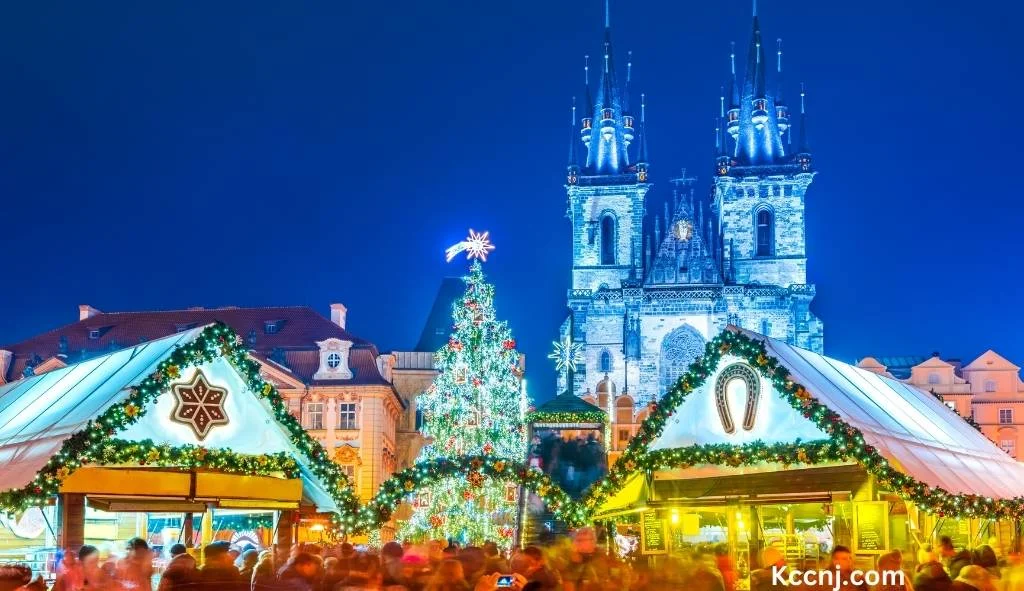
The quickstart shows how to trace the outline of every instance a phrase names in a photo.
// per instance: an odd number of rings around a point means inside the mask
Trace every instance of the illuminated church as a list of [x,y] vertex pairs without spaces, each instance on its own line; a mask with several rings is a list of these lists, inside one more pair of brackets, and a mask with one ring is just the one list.
[[[707,340],[732,324],[820,353],[823,347],[823,325],[810,309],[816,286],[807,282],[804,209],[806,192],[816,174],[807,142],[803,90],[795,115],[783,94],[781,41],[770,64],[756,13],[742,78],[737,71],[735,50],[731,56],[731,78],[720,100],[713,179],[709,192],[697,191],[694,178],[671,180],[671,192],[654,190],[648,151],[644,96],[631,90],[631,62],[623,78],[617,71],[606,4],[603,50],[599,59],[588,63],[583,112],[573,111],[566,183],[573,249],[571,287],[568,294],[569,315],[560,331],[582,347],[580,361],[572,377],[572,391],[608,409],[644,405],[660,397],[702,351]],[[558,391],[565,391],[567,375],[559,376]]]

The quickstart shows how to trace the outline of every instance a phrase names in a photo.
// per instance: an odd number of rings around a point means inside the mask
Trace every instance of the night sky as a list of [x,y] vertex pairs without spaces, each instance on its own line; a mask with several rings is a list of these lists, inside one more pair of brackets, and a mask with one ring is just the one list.
[[[349,306],[349,329],[388,350],[414,345],[443,276],[463,273],[464,263],[445,265],[442,251],[472,228],[489,230],[497,247],[485,269],[496,285],[498,314],[508,320],[528,358],[530,390],[538,398],[552,395],[554,371],[546,355],[564,314],[571,252],[563,182],[570,97],[582,95],[583,55],[601,50],[601,0],[395,2],[6,2],[0,13],[0,239],[6,270],[0,296],[0,343],[13,342],[75,320],[81,302],[110,311],[216,306],[311,305],[326,315],[332,300]],[[989,348],[1023,364],[1021,192],[1013,178],[1020,161],[1024,59],[1019,30],[1024,10],[1018,2],[761,0],[764,39],[784,38],[788,97],[807,82],[810,141],[819,173],[807,197],[809,279],[819,287],[814,309],[825,324],[825,352],[849,362],[866,355],[930,354],[970,359]],[[713,118],[727,73],[730,40],[744,56],[751,29],[748,1],[612,0],[613,40],[623,69],[626,49],[634,51],[634,90],[647,92],[654,199],[664,199],[671,179],[685,166],[706,192],[713,163]]]

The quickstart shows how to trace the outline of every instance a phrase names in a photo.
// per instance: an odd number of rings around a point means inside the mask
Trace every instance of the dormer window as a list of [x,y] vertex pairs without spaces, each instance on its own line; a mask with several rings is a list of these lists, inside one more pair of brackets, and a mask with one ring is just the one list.
[[316,343],[320,349],[320,363],[318,371],[314,374],[313,379],[318,380],[343,380],[352,379],[353,374],[349,366],[349,355],[353,342],[335,338],[331,338]]
[[98,340],[100,337],[101,333],[100,329],[90,329],[89,332],[89,336],[88,334],[90,340]]
[[196,327],[198,323],[186,323],[176,324],[175,327],[177,333],[186,332],[184,331],[190,330]]
[[265,334],[277,334],[279,331],[283,322],[279,320],[275,320],[271,321],[264,321],[264,330]]

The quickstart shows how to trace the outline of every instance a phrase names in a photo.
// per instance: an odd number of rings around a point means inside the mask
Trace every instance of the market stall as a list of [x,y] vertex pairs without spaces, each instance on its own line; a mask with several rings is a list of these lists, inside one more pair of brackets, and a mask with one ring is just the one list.
[[[240,339],[227,327],[216,323],[116,351],[0,386],[0,509],[15,519],[38,507],[45,527],[32,529],[34,535],[11,542],[12,532],[0,531],[0,546],[76,548],[86,542],[107,541],[97,533],[123,540],[130,534],[146,537],[156,546],[173,530],[176,540],[199,546],[213,540],[217,524],[237,523],[239,529],[219,533],[218,538],[245,532],[257,542],[290,545],[303,519],[316,526],[356,504],[343,472],[289,414],[275,388],[260,377],[259,368],[239,345]],[[105,517],[114,525],[103,529],[98,525]],[[160,532],[149,526],[160,522]]]
[[950,533],[961,547],[989,544],[1005,554],[1016,541],[1016,525],[1024,511],[1024,468],[929,392],[742,329],[731,327],[709,344],[706,352],[665,396],[592,498],[596,520],[616,521],[643,535],[641,550],[653,555],[685,551],[702,544],[725,544],[741,572],[755,561],[761,547],[777,545],[792,563],[808,567],[838,544],[851,547],[863,564],[892,549],[901,549],[910,561],[918,548]]

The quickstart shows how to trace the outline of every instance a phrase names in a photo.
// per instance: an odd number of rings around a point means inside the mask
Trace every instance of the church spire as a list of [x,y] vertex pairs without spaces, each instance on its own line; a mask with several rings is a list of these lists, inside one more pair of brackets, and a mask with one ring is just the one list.
[[[742,87],[742,94],[738,101],[738,107],[729,111],[727,129],[736,142],[735,155],[738,166],[749,166],[781,164],[786,156],[782,137],[789,125],[785,106],[778,102],[774,92],[768,90],[766,75],[768,67],[759,19],[755,2],[750,41]],[[777,50],[775,64],[776,73],[781,74],[781,41]]]
[[649,164],[647,143],[646,120],[646,95],[642,92],[641,97],[640,128],[639,133],[639,147],[637,161],[636,165],[639,182],[647,182],[647,173]]
[[569,150],[567,168],[567,184],[573,185],[577,184],[578,180],[579,166],[576,145],[579,140],[576,127],[576,97],[573,97],[571,109],[569,146]]
[[805,103],[806,92],[804,84],[801,82],[800,103],[800,120],[799,141],[798,150],[796,156],[796,161],[803,171],[810,171],[811,167],[812,161],[807,135],[807,121]]

